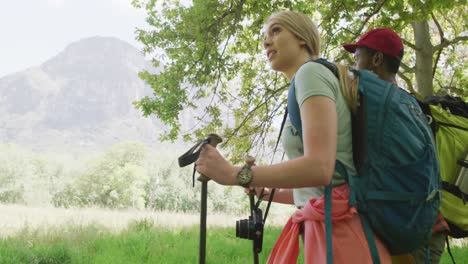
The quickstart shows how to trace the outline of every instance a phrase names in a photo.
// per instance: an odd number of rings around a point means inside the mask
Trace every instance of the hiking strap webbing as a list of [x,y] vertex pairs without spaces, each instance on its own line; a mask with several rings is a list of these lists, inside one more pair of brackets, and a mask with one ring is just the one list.
[[364,214],[360,214],[361,221],[367,240],[371,255],[374,264],[380,264],[380,259],[379,255],[375,241],[372,230],[368,221],[367,217],[368,216]]
[[463,193],[459,188],[459,187],[452,183],[446,182],[447,181],[442,181],[442,189],[461,199],[464,203],[468,202],[468,194]]
[[429,245],[426,245],[424,248],[425,260],[425,264],[430,264],[431,262],[431,258]]
[[436,194],[437,196],[437,191],[434,191],[429,194],[420,192],[419,193],[401,192],[395,192],[375,191],[370,191],[366,194],[365,199],[369,201],[382,201],[405,202],[414,205],[433,199]]
[[446,237],[447,251],[449,254],[451,258],[453,264],[456,264],[455,260],[451,251],[450,245],[449,243],[449,239],[447,235]]

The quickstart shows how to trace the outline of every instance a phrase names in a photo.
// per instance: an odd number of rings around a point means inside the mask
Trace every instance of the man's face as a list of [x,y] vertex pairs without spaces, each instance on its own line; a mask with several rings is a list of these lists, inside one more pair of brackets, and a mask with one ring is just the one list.
[[373,71],[372,70],[374,69],[372,61],[373,60],[373,56],[370,55],[365,48],[362,48],[358,47],[355,52],[354,55],[355,65],[356,69],[360,70],[364,69]]

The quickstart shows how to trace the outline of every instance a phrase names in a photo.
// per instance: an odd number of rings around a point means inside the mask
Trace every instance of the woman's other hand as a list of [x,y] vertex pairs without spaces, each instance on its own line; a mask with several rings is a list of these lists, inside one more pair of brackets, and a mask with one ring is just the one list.
[[248,196],[252,191],[256,196],[258,199],[260,196],[261,193],[262,195],[262,189],[263,191],[263,200],[268,200],[264,198],[269,196],[268,195],[270,194],[270,190],[269,188],[257,187],[248,187],[250,188],[245,188],[244,191]]

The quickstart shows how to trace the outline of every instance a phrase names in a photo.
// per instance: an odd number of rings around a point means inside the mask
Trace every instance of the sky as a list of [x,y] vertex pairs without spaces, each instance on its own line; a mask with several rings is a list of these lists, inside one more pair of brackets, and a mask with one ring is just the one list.
[[134,8],[131,4],[131,0],[0,0],[0,78],[5,76],[34,66],[38,66],[63,50],[71,43],[87,37],[98,36],[112,36],[128,42],[140,50],[143,46],[135,40],[135,28],[146,28],[145,19],[146,15],[144,10]]

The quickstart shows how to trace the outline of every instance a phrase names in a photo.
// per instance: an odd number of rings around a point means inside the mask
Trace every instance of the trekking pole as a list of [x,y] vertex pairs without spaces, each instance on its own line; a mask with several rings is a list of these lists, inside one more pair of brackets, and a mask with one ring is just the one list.
[[[257,246],[254,239],[252,242],[253,244],[253,250],[254,264],[259,264],[259,252],[256,246]],[[252,211],[254,209],[255,203],[254,199],[255,191],[254,191],[249,194],[250,203],[250,207]]]
[[[255,194],[255,191],[251,189],[249,193],[250,208],[251,212],[255,207],[255,202],[254,198]],[[256,248],[256,244],[254,240],[253,241],[253,250],[254,264],[259,264],[259,260],[258,249]],[[247,156],[246,161],[247,165],[250,167],[254,166],[255,164],[255,158],[251,157],[252,156]]]
[[[200,233],[199,254],[199,264],[205,264],[206,242],[206,231],[207,209],[207,184],[210,179],[202,174],[196,179],[202,183],[201,190],[201,201],[200,224]],[[208,143],[214,147],[215,147],[222,142],[221,137],[215,134],[210,134],[208,137]]]

